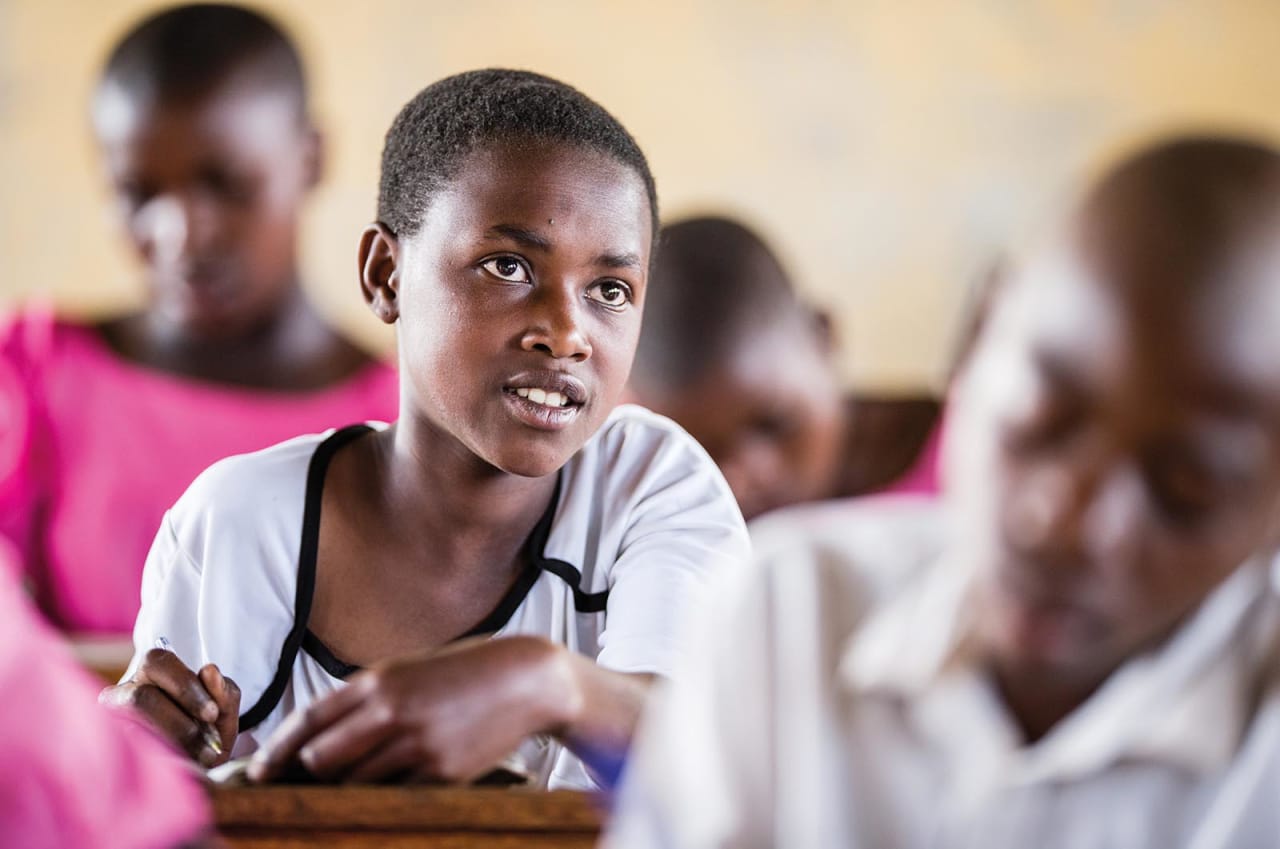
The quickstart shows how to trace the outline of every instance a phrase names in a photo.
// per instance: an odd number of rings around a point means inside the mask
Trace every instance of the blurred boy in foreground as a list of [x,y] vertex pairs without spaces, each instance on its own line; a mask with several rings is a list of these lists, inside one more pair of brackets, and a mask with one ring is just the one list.
[[662,702],[642,743],[609,846],[1093,847],[1226,849],[1274,845],[1280,826],[1280,583],[1272,560],[1280,514],[1280,153],[1237,139],[1187,139],[1152,148],[1110,172],[1086,197],[1058,239],[1014,270],[953,390],[947,437],[948,515],[920,504],[841,509],[826,516],[825,541],[844,536],[844,550],[770,547],[767,523],[757,536],[763,569],[721,594],[722,610],[707,620],[708,645]]

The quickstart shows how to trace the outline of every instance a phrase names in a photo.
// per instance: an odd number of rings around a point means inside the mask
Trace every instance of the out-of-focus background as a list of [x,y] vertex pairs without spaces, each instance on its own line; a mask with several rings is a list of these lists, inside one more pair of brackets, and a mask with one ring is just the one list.
[[[257,4],[287,25],[304,51],[329,149],[327,176],[309,214],[304,253],[309,284],[328,314],[368,344],[387,351],[391,337],[365,313],[356,290],[354,248],[359,229],[372,217],[381,138],[398,108],[424,84],[457,70],[496,65],[531,68],[567,80],[601,102],[631,128],[654,165],[665,216],[726,210],[761,228],[787,263],[803,292],[837,317],[844,374],[857,389],[911,393],[939,383],[966,288],[1008,243],[1020,240],[1077,179],[1110,153],[1159,131],[1196,125],[1280,134],[1280,5],[1274,0],[652,0],[641,3],[586,0],[283,0]],[[88,127],[87,101],[105,50],[137,17],[162,4],[132,0],[0,0],[0,304],[35,295],[52,297],[70,313],[88,316],[127,305],[138,296],[137,276],[114,231]]]

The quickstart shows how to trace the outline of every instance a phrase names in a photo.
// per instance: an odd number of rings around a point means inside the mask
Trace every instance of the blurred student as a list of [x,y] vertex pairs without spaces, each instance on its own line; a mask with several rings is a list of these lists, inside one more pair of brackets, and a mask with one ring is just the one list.
[[[384,148],[377,221],[364,231],[359,250],[362,288],[376,316],[397,326],[403,410],[395,425],[359,424],[220,462],[200,477],[167,515],[148,558],[132,668],[107,699],[136,705],[203,764],[257,750],[249,777],[264,782],[299,767],[324,780],[472,780],[513,754],[537,786],[595,787],[617,766],[654,676],[665,676],[685,649],[678,631],[714,573],[746,562],[746,530],[726,482],[704,451],[673,423],[635,406],[618,406],[639,336],[657,211],[653,179],[643,153],[613,115],[566,84],[529,72],[485,69],[445,78],[421,91],[395,119]],[[205,722],[218,730],[218,748],[204,741]],[[163,637],[173,651],[152,648]]]
[[97,686],[55,634],[39,617],[22,591],[16,559],[8,545],[0,541],[0,683],[11,696],[0,703],[0,764],[0,845],[25,849],[92,847],[96,849],[164,849],[193,841],[205,831],[209,821],[206,798],[193,769],[156,737],[143,720],[121,711],[96,704]]
[[138,609],[142,564],[164,511],[203,468],[219,458],[268,445],[287,437],[366,417],[392,419],[398,404],[394,371],[356,348],[323,320],[303,293],[298,268],[298,227],[302,204],[321,173],[321,139],[308,114],[306,83],[297,51],[277,26],[257,13],[233,6],[191,5],[162,11],[135,26],[110,53],[93,99],[93,123],[125,234],[145,270],[147,300],[140,311],[88,325],[61,320],[35,308],[0,325],[0,532],[15,540],[30,570],[26,576],[45,615],[64,630],[124,633],[131,629]]
[[834,370],[831,333],[826,317],[802,304],[777,257],[757,234],[738,222],[716,216],[682,220],[663,227],[654,275],[657,283],[651,298],[629,390],[638,402],[677,421],[706,448],[724,472],[747,519],[789,504],[847,496],[895,487],[928,492],[935,491],[930,436],[939,411],[937,401],[860,403],[844,397]]
[[1280,152],[1231,139],[1183,139],[1152,148],[1121,165],[1093,188],[1059,238],[1017,270],[999,292],[982,337],[955,385],[946,448],[949,514],[915,503],[831,512],[827,537],[847,539],[842,557],[829,548],[773,548],[760,528],[762,569],[719,595],[722,609],[707,619],[708,644],[681,670],[640,748],[609,847],[1087,847],[1241,849],[1275,845],[1280,820],[1280,572],[1273,559],[1280,523]]

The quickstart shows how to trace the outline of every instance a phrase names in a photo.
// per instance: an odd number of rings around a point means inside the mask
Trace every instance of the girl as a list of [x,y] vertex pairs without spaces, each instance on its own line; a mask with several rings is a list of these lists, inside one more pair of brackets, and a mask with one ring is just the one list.
[[200,471],[217,459],[356,418],[395,416],[395,373],[339,336],[310,305],[298,281],[297,228],[302,202],[319,177],[320,139],[307,114],[305,82],[296,49],[275,25],[256,13],[235,7],[199,5],[166,10],[136,26],[109,57],[94,99],[94,125],[123,227],[146,272],[148,297],[142,311],[89,325],[60,321],[36,309],[0,323],[0,507],[0,533],[16,540],[41,609],[65,630],[127,633],[137,615],[141,566],[164,511]]
[[652,676],[665,674],[681,650],[675,626],[710,573],[744,560],[749,544],[731,493],[706,453],[672,423],[636,407],[617,407],[636,347],[656,225],[656,195],[647,163],[631,136],[602,108],[565,84],[526,72],[487,70],[452,76],[425,89],[403,109],[386,138],[377,222],[363,233],[358,256],[363,292],[375,314],[398,327],[402,413],[395,425],[358,425],[221,462],[202,475],[166,517],[146,565],[133,666],[107,700],[135,704],[204,764],[257,749],[250,777],[265,781],[298,764],[319,778],[361,780],[403,777],[461,780],[478,777],[514,751],[540,786],[594,786],[582,758],[606,769],[626,745]]

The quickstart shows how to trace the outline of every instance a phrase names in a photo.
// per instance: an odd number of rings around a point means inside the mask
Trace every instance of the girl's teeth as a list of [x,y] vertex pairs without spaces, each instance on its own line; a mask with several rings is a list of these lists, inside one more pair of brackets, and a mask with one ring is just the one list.
[[567,395],[554,391],[549,391],[538,388],[526,388],[522,387],[514,390],[518,397],[524,398],[538,404],[554,408],[560,408],[568,406],[570,401]]

